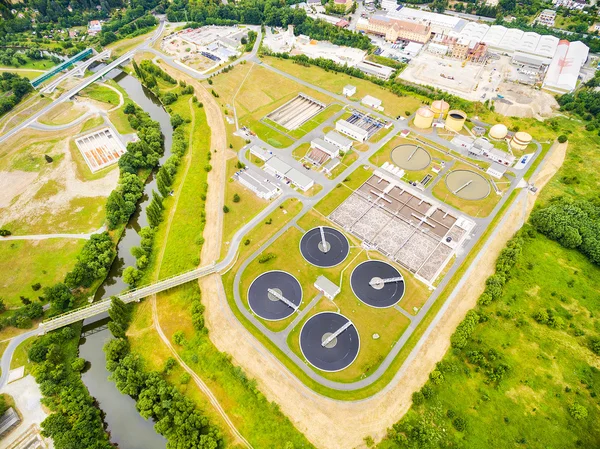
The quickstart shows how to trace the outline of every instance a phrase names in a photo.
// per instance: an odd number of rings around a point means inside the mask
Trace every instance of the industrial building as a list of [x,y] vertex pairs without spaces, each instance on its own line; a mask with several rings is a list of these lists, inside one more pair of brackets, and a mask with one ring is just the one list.
[[324,137],[325,142],[327,142],[337,147],[342,151],[345,152],[349,151],[352,147],[353,142],[351,140],[332,130],[331,129]]
[[506,172],[507,170],[506,166],[495,162],[494,161],[486,171],[486,173],[493,177],[497,179],[501,179]]
[[314,287],[324,295],[327,299],[333,300],[341,291],[340,287],[325,277],[320,274],[314,284]]
[[245,169],[235,173],[233,178],[239,181],[240,183],[253,192],[260,198],[267,200],[269,200],[277,196],[281,193],[281,189],[279,187],[279,182],[274,177],[267,173],[252,166],[250,166]]
[[308,176],[297,170],[278,158],[274,156],[265,163],[264,170],[274,176],[290,182],[294,186],[303,191],[307,191],[314,185],[314,181]]
[[327,175],[331,174],[334,169],[338,166],[340,165],[341,161],[339,158],[335,158],[330,160],[322,167],[322,172],[326,174]]
[[388,41],[394,43],[399,40],[403,40],[424,43],[428,42],[431,35],[431,29],[429,25],[418,23],[412,21],[396,19],[389,16],[376,16],[368,19],[362,18],[358,19],[356,26],[356,30],[384,37]]
[[411,21],[428,26],[431,32],[436,34],[443,33],[447,33],[451,31],[458,31],[468,23],[465,20],[455,16],[440,14],[413,8],[404,7],[398,10],[388,12],[387,16],[394,19],[400,20]]
[[356,87],[351,85],[346,85],[343,89],[343,95],[347,97],[352,97],[356,92]]
[[589,47],[579,41],[571,42],[562,39],[559,44],[556,52],[548,68],[542,87],[557,93],[567,93],[573,91],[577,85],[580,70],[587,60],[589,53]]
[[365,60],[366,61],[359,62],[355,67],[364,73],[368,75],[373,76],[379,78],[383,80],[388,80],[394,72],[393,68]]
[[381,100],[369,95],[366,95],[366,96],[362,98],[361,103],[362,104],[368,107],[375,109],[379,111],[383,111],[382,102]]
[[323,110],[326,106],[325,104],[304,94],[301,93],[274,111],[267,115],[267,118],[288,130],[294,130]]
[[256,145],[253,145],[250,149],[250,154],[255,156],[264,162],[268,160],[273,156],[272,152],[265,149]]
[[328,142],[321,138],[316,138],[311,141],[311,149],[306,157],[309,161],[315,165],[320,166],[327,162],[330,159],[337,158],[340,152],[340,148]]
[[363,142],[367,140],[369,136],[369,132],[368,131],[345,120],[338,120],[336,123],[336,130],[360,142]]

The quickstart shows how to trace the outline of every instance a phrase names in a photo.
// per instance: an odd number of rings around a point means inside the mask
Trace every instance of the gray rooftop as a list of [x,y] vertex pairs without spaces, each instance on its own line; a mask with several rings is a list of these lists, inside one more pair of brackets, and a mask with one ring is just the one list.
[[282,175],[287,173],[291,169],[290,165],[289,165],[280,159],[274,156],[269,159],[266,163],[266,165]]
[[14,426],[20,423],[20,418],[12,406],[0,417],[0,435],[2,435]]
[[256,169],[255,167],[249,166],[247,169],[238,174],[238,177],[254,187],[256,191],[261,192],[265,194],[278,190],[278,180],[264,171]]
[[339,293],[340,289],[337,285],[325,277],[321,275],[317,278],[315,283],[315,287],[327,293],[329,296],[334,297]]
[[303,188],[307,188],[310,184],[314,182],[310,177],[304,174],[298,170],[294,168],[290,169],[284,176],[289,179],[292,183]]
[[339,148],[336,146],[326,141],[321,138],[316,138],[311,141],[311,146],[316,147],[324,151],[331,156],[333,154],[339,152]]
[[339,146],[340,147],[345,147],[349,145],[351,146],[353,142],[352,141],[352,140],[340,134],[333,130],[331,130],[325,135],[325,139],[329,140],[330,141],[334,144]]

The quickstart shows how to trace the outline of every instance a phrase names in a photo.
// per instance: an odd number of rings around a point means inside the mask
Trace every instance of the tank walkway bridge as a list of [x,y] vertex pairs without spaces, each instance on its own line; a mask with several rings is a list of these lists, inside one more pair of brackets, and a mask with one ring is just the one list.
[[[125,303],[129,303],[134,301],[138,301],[153,294],[159,293],[216,272],[217,266],[213,264],[208,266],[203,267],[168,278],[161,280],[156,283],[131,290],[118,296]],[[48,332],[108,311],[111,304],[111,298],[105,298],[100,301],[65,313],[51,318],[39,324],[39,334],[42,335]]]

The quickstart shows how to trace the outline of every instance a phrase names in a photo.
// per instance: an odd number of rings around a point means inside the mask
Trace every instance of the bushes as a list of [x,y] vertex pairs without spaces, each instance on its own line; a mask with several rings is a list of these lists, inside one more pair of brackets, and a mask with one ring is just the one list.
[[102,279],[106,276],[116,254],[113,242],[108,232],[104,232],[99,234],[93,234],[89,240],[85,244],[77,258],[77,262],[73,270],[66,275],[65,279],[65,283],[69,288],[86,287],[90,287],[95,280]]
[[557,140],[558,140],[559,143],[563,143],[567,142],[568,139],[566,135],[562,134],[564,135],[560,135]]
[[451,338],[451,342],[452,346],[456,348],[461,349],[465,347],[476,325],[479,323],[480,317],[474,310],[470,310],[467,314],[465,318],[458,326]]
[[267,262],[278,257],[273,253],[267,253],[263,254],[259,257],[258,262],[262,264]]
[[578,403],[574,402],[576,403],[571,404],[568,409],[569,413],[573,419],[577,420],[581,420],[587,418],[588,414],[587,409]]

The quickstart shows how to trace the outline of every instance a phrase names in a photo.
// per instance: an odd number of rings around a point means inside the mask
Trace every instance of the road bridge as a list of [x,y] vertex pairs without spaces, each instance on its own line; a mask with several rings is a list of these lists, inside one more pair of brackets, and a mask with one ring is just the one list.
[[45,94],[53,92],[59,84],[68,78],[75,75],[76,76],[83,77],[88,67],[95,62],[103,60],[106,60],[110,57],[111,51],[110,49],[102,52],[87,60],[80,63],[76,65],[69,71],[63,74],[58,78],[42,88],[40,92]]
[[[213,264],[207,266],[198,268],[169,278],[164,279],[156,283],[131,290],[118,296],[124,303],[128,303],[139,300],[148,296],[170,289],[213,273],[217,271],[217,266]],[[48,332],[97,315],[109,310],[111,303],[111,298],[105,298],[100,301],[65,313],[51,318],[39,324],[39,334],[42,335]]]

